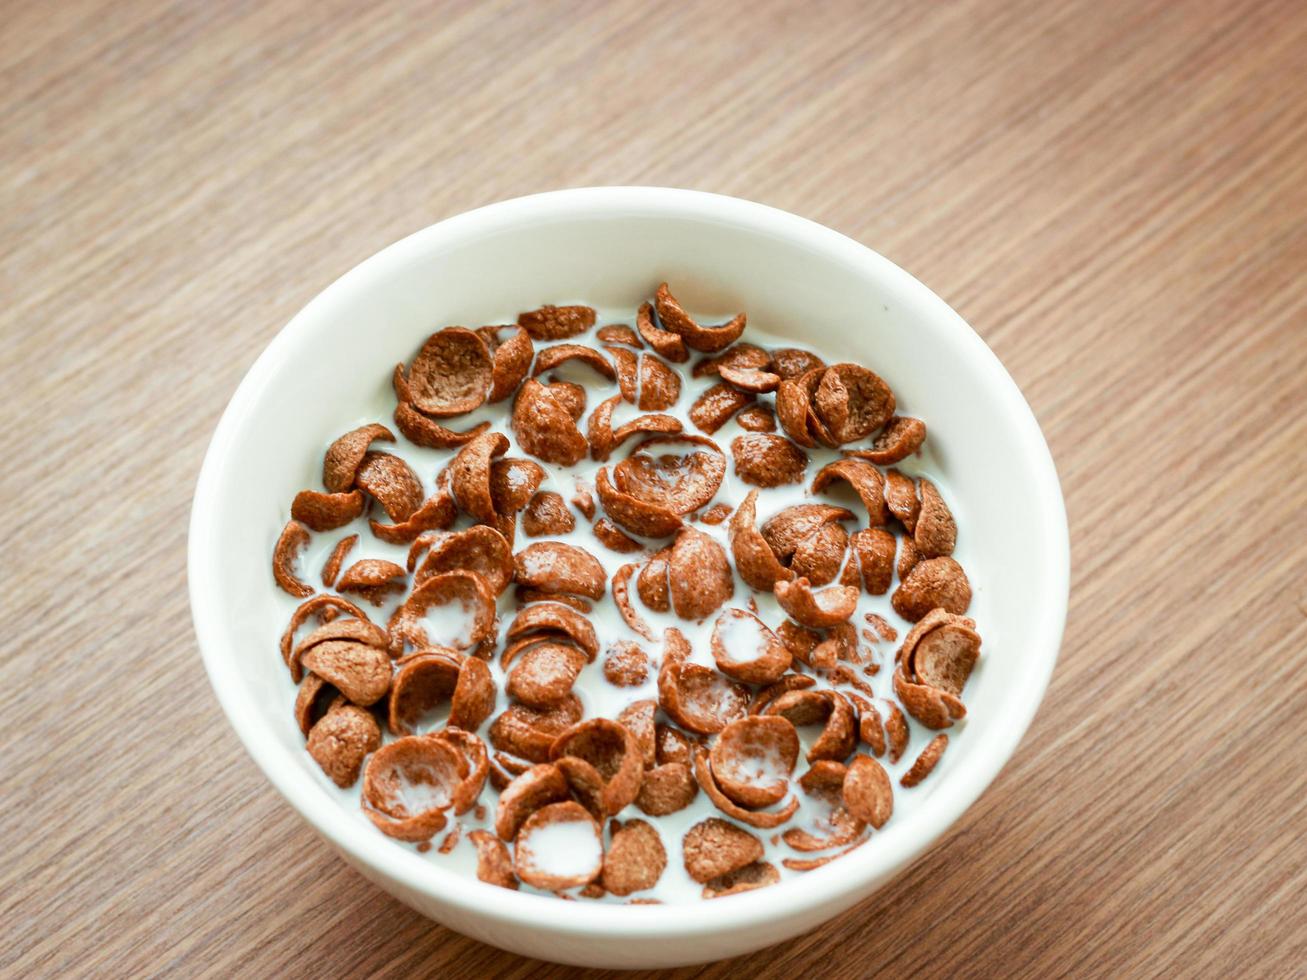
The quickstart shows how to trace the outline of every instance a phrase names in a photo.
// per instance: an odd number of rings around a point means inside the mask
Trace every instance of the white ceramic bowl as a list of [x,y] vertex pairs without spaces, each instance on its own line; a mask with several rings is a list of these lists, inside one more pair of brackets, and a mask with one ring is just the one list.
[[[921,283],[873,251],[825,227],[758,204],[698,192],[651,188],[601,188],[561,191],[504,202],[442,221],[375,254],[318,295],[276,337],[247,374],[217,427],[196,488],[190,532],[189,577],[194,621],[204,661],[218,699],[247,750],[284,798],[365,877],[412,907],[459,932],[522,954],[574,964],[615,967],[669,966],[733,956],[796,936],[864,899],[930,846],[984,790],[1014,750],[1039,705],[1058,653],[1068,599],[1069,549],[1064,507],[1051,456],[1023,396],[994,355],[960,317]],[[966,691],[969,721],[910,819],[893,820],[867,845],[828,866],[757,892],[686,906],[581,905],[509,891],[455,875],[380,834],[345,808],[316,775],[291,716],[289,683],[275,646],[285,609],[274,604],[269,548],[292,497],[317,470],[312,451],[356,419],[351,406],[374,400],[395,362],[408,358],[422,337],[444,323],[480,323],[496,313],[567,301],[632,307],[667,279],[691,308],[728,314],[746,308],[751,323],[872,367],[890,382],[906,412],[926,419],[967,547],[986,659]]]

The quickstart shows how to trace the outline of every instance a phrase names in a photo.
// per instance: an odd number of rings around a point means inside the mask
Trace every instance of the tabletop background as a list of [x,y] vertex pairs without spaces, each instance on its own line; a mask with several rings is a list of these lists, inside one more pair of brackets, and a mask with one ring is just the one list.
[[816,932],[747,958],[681,971],[686,976],[1290,975],[1307,960],[1307,669],[1307,5],[1291,2],[770,3],[394,5],[318,0],[275,3],[0,2],[0,496],[4,509],[0,755],[3,765],[0,974],[575,976],[577,972],[503,954],[424,920],[349,871],[266,784],[227,726],[200,667],[185,594],[185,535],[191,494],[210,431],[242,375],[279,328],[325,284],[384,245],[441,217],[540,189],[599,184],[665,184],[736,194],[822,221],[884,253],[942,294],[999,354],[1033,405],[1058,465],[1070,514],[1074,572],[1066,644],[1046,700],[1014,760],[943,842],[880,893]]

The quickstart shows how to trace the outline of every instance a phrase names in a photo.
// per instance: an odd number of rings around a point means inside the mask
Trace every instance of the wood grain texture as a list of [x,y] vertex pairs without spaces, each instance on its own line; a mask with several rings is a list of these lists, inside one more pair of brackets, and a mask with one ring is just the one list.
[[1075,570],[1063,657],[1044,705],[1015,759],[943,842],[877,896],[815,933],[744,959],[679,972],[686,976],[1290,976],[1307,961],[1307,305],[1307,6],[1242,0],[783,4],[774,2],[551,4],[0,2],[0,386],[0,496],[4,509],[0,757],[3,761],[0,975],[386,975],[574,977],[577,972],[503,954],[426,922],[349,871],[267,786],[226,725],[199,666],[185,595],[185,534],[191,491],[211,428],[246,368],[284,322],[326,283],[385,244],[446,215],[519,194],[572,185],[638,183],[689,186],[756,199],[822,221],[882,251],[944,295],[996,350],[1033,404],[1058,462],[1071,518]]

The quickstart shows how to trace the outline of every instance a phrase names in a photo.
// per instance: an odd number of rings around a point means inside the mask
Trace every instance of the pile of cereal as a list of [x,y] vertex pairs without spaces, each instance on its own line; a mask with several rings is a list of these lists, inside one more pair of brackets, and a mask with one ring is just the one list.
[[967,713],[961,695],[979,655],[968,578],[953,556],[958,528],[935,482],[918,473],[927,427],[918,419],[896,415],[895,394],[871,369],[791,347],[743,342],[746,315],[708,326],[688,314],[663,284],[626,324],[606,324],[587,306],[544,306],[502,326],[441,328],[393,376],[395,429],[371,421],[340,436],[325,450],[321,488],[300,491],[272,555],[276,585],[298,601],[279,647],[298,692],[293,711],[312,758],[381,832],[493,884],[581,898],[650,903],[737,894],[820,866],[861,845],[893,816],[896,801],[939,765],[951,727]]

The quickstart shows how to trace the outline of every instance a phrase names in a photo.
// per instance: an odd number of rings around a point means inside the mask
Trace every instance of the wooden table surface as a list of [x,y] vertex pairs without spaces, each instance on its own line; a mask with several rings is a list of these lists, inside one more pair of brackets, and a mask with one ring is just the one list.
[[484,203],[554,187],[631,183],[698,187],[763,201],[833,226],[885,253],[948,299],[999,354],[1035,408],[1060,469],[1071,521],[1075,573],[1065,646],[1048,696],[1015,759],[943,842],[884,891],[817,932],[743,959],[683,971],[685,976],[1289,976],[1307,960],[1307,162],[1307,8],[1300,3],[1195,2],[693,3],[391,5],[300,0],[277,4],[4,0],[0,28],[0,495],[4,508],[0,754],[3,764],[0,975],[575,976],[468,940],[419,917],[348,870],[271,789],[230,732],[200,667],[185,594],[185,538],[191,493],[212,427],[245,370],[290,316],[335,277],[387,243],[436,220]]

